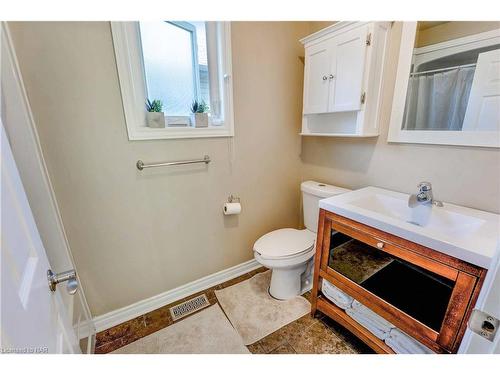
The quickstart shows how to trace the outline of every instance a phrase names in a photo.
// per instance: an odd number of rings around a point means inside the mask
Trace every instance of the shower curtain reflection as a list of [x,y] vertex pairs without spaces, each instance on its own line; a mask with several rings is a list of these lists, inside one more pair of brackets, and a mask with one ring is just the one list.
[[462,127],[475,70],[475,66],[469,67],[458,67],[452,70],[441,72],[432,72],[421,74],[417,73],[414,75],[410,76],[402,129],[405,130],[443,130],[460,131]]

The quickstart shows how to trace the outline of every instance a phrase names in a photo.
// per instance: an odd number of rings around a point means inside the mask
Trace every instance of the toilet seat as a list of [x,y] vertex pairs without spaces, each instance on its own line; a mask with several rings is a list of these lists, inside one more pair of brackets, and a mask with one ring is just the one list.
[[315,240],[316,234],[306,229],[304,230],[299,230],[291,228],[286,228],[284,229],[279,229],[268,233],[259,238],[254,245],[254,251],[258,253],[261,257],[268,259],[283,259],[296,257],[309,252],[313,249]]

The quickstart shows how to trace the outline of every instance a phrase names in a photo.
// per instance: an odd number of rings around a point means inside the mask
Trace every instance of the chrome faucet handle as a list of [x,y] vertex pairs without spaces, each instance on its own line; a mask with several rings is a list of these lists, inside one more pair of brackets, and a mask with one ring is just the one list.
[[418,194],[411,194],[408,201],[408,206],[411,208],[415,207],[420,204],[428,205],[426,204],[434,205],[439,207],[443,207],[443,203],[439,201],[434,200],[432,189],[432,186],[430,182],[422,181],[417,186],[418,190]]
[[417,186],[419,192],[427,192],[432,190],[432,184],[429,182],[423,181],[425,182],[420,182]]
[[416,193],[416,197],[420,203],[421,202],[428,200],[429,196],[427,192],[422,191],[417,194]]

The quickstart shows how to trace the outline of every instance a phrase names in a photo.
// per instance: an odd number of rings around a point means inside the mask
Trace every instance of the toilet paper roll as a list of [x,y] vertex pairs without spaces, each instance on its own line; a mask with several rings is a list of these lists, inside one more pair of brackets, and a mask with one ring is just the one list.
[[225,203],[223,209],[224,215],[232,215],[239,214],[241,211],[241,204],[239,203]]

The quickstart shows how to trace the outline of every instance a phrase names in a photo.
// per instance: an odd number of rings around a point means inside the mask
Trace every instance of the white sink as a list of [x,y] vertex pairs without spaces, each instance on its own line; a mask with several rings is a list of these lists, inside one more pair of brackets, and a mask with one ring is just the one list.
[[368,187],[326,199],[320,200],[320,207],[351,219],[442,252],[482,267],[488,268],[495,253],[497,244],[500,238],[500,216],[495,214],[445,203],[443,207],[427,205],[420,205],[415,208],[408,208],[408,202],[409,195],[373,187]]
[[375,193],[350,202],[351,205],[400,220],[432,230],[436,230],[445,234],[452,236],[468,236],[481,227],[486,221],[480,218],[465,215],[449,210],[448,207],[439,207],[427,205],[421,205],[415,208],[408,207],[408,199],[403,199],[379,193]]

